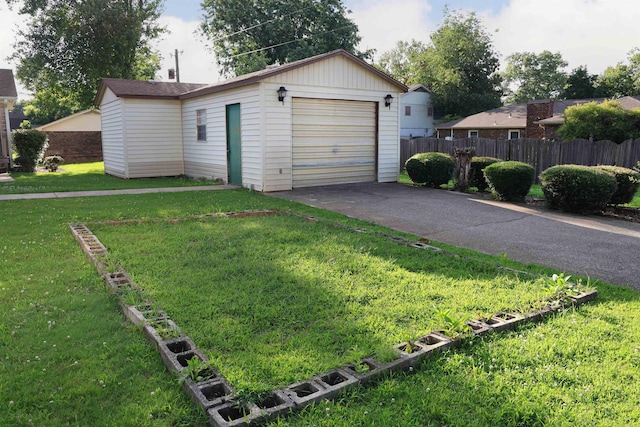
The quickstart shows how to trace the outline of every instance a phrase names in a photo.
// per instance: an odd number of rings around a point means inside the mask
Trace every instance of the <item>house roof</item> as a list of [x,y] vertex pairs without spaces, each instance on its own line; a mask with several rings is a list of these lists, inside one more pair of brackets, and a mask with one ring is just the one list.
[[341,56],[361,66],[397,87],[403,92],[407,91],[408,87],[359,58],[341,49],[281,65],[270,66],[262,70],[239,76],[201,88],[195,89],[180,96],[181,100],[213,93],[258,82],[269,77],[309,65],[321,61],[334,57]]
[[17,92],[12,69],[0,69],[0,97],[13,98],[17,98]]
[[45,131],[52,127],[71,121],[82,116],[89,115],[95,115],[100,116],[100,110],[92,109],[86,109],[88,110],[83,110],[76,113],[46,124],[35,128],[38,130]]
[[96,97],[96,103],[97,105],[108,87],[116,96],[124,98],[143,98],[166,99],[177,99],[182,94],[207,85],[205,84],[166,82],[135,80],[131,80],[108,78],[102,78]]
[[[551,125],[562,125],[565,121],[564,113],[566,109],[572,106],[580,105],[591,102],[601,103],[607,100],[604,98],[593,98],[591,99],[569,100],[558,100],[554,101],[553,115],[554,116],[533,122],[536,124]],[[615,101],[619,102],[622,108],[626,110],[630,110],[640,108],[640,96],[627,96],[615,99]]]
[[453,129],[457,128],[472,129],[500,128],[513,129],[526,128],[527,108],[527,103],[521,103],[519,104],[514,104],[479,113],[457,120],[437,125],[436,129]]
[[342,49],[281,65],[270,66],[262,70],[239,76],[220,82],[208,85],[204,84],[197,84],[162,82],[155,82],[102,78],[94,103],[99,103],[107,87],[114,92],[115,96],[134,98],[179,99],[186,99],[214,93],[233,88],[248,85],[276,75],[334,57],[340,56],[358,64],[405,92],[409,88],[366,62]]
[[409,86],[407,92],[422,92],[431,93],[431,91],[425,86],[421,84],[419,84],[415,85]]

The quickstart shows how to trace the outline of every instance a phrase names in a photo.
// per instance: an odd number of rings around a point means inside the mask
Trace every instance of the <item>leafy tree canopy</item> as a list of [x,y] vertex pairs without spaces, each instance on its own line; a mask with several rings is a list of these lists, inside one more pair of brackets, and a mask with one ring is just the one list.
[[629,52],[628,59],[628,63],[619,63],[615,66],[608,67],[597,79],[596,84],[597,92],[599,97],[615,98],[625,96],[634,96],[640,94],[640,49],[636,48]]
[[505,85],[506,99],[507,103],[515,103],[526,102],[538,99],[557,98],[562,92],[567,81],[567,76],[563,70],[568,65],[559,52],[555,53],[546,50],[538,54],[527,52],[515,53],[507,57],[507,68],[502,74]]
[[418,59],[424,52],[427,48],[425,44],[416,40],[411,40],[411,42],[403,41],[398,41],[395,48],[386,52],[381,55],[379,60],[375,66],[406,85],[419,84],[416,66]]
[[565,140],[580,138],[599,140],[609,140],[619,144],[629,139],[636,139],[640,137],[640,109],[632,110],[624,110],[617,101],[607,101],[600,104],[593,102],[567,108],[565,112],[565,123],[559,127],[558,132]]
[[499,61],[497,54],[494,50],[490,36],[480,20],[474,13],[468,13],[446,11],[443,25],[431,35],[431,44],[418,55],[414,65],[416,74],[414,83],[422,83],[431,90],[434,107],[443,113],[465,116],[501,106],[501,78],[497,72]]
[[[36,96],[32,103],[39,112],[39,120],[54,120],[66,114],[90,107],[93,102],[101,77],[144,79],[153,78],[159,67],[159,57],[149,48],[149,42],[163,30],[156,24],[162,4],[162,0],[56,0],[52,1],[26,0],[20,8],[20,13],[31,17],[27,29],[18,33],[13,59],[18,61],[16,77]],[[6,0],[10,6],[16,0]]]
[[597,97],[597,92],[595,87],[595,83],[597,79],[597,75],[589,74],[586,66],[581,66],[571,71],[569,75],[566,83],[559,97],[562,99],[587,99]]
[[346,16],[350,13],[340,0],[203,0],[202,7],[204,14],[204,21],[201,26],[201,30],[211,43],[218,62],[225,76],[239,75],[262,69],[270,64],[290,62],[341,48],[362,57],[370,57],[373,52],[358,52],[356,47],[360,41],[357,25]]

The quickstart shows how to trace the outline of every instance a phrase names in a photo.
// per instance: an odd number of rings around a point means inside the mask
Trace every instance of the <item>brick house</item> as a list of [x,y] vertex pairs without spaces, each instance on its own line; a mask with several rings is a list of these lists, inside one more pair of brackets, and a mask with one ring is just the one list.
[[8,69],[0,69],[0,172],[6,172],[10,166],[11,162],[11,151],[10,137],[11,129],[9,117],[9,110],[13,108],[13,104],[17,99],[17,92],[14,78],[12,70]]
[[[557,100],[549,99],[532,101],[527,103],[514,104],[483,112],[460,119],[441,124],[436,127],[438,137],[443,138],[461,139],[475,137],[493,139],[516,139],[520,138],[545,139],[558,139],[557,130],[564,122],[564,112],[568,107],[591,102],[604,102],[604,98],[596,99],[568,100]],[[626,96],[616,100],[621,104],[622,108],[630,110],[640,108],[640,96]]]

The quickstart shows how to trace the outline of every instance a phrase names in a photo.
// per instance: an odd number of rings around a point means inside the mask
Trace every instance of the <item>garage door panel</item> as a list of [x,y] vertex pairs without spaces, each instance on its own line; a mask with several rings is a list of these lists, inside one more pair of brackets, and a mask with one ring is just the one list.
[[371,181],[375,180],[376,134],[376,104],[371,102],[325,100],[293,98],[293,188],[345,183]]

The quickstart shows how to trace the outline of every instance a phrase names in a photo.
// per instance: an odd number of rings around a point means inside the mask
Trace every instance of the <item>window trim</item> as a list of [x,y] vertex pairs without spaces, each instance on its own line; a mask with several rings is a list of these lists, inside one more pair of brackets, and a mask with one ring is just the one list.
[[[520,139],[521,133],[522,132],[518,129],[511,129],[509,130],[508,131],[508,140]],[[518,134],[518,137],[516,138],[511,138],[512,131],[513,132]]]
[[433,117],[434,113],[433,112],[433,106],[429,105],[428,107],[427,105],[427,116],[429,117]]
[[[479,131],[477,130],[468,130],[468,138],[478,138],[479,136]],[[475,135],[472,135],[472,133],[475,133]]]
[[196,142],[207,142],[207,109],[197,109],[196,112]]
[[411,116],[411,105],[405,105],[405,110],[404,115],[407,116]]

